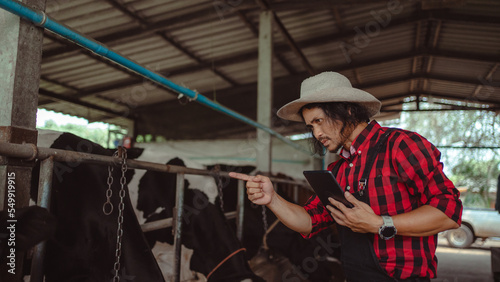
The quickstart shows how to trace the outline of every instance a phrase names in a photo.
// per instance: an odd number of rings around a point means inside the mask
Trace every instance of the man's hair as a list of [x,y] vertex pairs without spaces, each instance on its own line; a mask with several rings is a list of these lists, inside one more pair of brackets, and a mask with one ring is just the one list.
[[[370,118],[369,111],[363,106],[357,103],[345,102],[330,102],[328,103],[313,103],[307,104],[300,109],[299,113],[302,115],[303,109],[309,109],[318,108],[323,110],[325,114],[329,119],[328,122],[332,122],[336,121],[340,122],[342,126],[340,132],[342,136],[347,128],[352,128],[363,122],[369,122]],[[321,142],[319,142],[313,134],[311,140],[314,153],[318,154],[322,156],[326,153],[323,146]]]

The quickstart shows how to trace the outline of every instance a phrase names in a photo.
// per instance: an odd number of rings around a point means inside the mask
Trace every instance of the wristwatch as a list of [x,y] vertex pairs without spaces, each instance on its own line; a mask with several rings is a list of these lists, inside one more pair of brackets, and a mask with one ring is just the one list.
[[388,240],[392,238],[397,234],[397,230],[393,223],[393,221],[391,217],[389,216],[384,216],[386,215],[382,216],[383,221],[383,225],[379,228],[379,232],[378,232],[381,239]]

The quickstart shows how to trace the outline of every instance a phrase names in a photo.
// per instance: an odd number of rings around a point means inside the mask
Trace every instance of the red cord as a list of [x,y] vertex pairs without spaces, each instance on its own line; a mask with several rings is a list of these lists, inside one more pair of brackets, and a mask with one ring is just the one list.
[[229,259],[233,256],[242,251],[246,251],[246,248],[240,248],[229,255],[216,266],[208,275],[206,279],[208,281],[211,275],[223,264]]

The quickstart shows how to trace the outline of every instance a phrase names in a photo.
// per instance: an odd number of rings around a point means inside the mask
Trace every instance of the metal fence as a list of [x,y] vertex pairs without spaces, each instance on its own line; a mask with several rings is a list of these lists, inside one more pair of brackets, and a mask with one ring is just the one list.
[[[0,156],[12,157],[31,161],[36,160],[40,160],[40,175],[38,191],[37,205],[49,209],[54,165],[54,162],[72,162],[114,166],[122,166],[123,160],[116,156],[110,156],[98,155],[80,152],[57,149],[38,147],[33,144],[17,144],[4,142],[0,142]],[[174,232],[174,245],[175,255],[174,270],[176,281],[180,281],[180,263],[181,247],[180,240],[182,233],[182,220],[176,220],[183,217],[184,181],[184,175],[187,174],[213,176],[228,176],[228,172],[220,171],[216,172],[207,170],[190,168],[179,166],[127,159],[126,162],[128,167],[134,169],[141,169],[153,171],[177,174],[176,193],[176,202],[174,214],[174,218],[169,218],[143,224],[141,227],[144,232],[165,228],[173,226]],[[237,206],[236,211],[225,213],[226,219],[236,218],[237,234],[237,238],[241,241],[243,230],[243,223],[245,192],[244,182],[240,180],[238,181]],[[45,244],[42,242],[36,246],[33,256],[31,272],[31,281],[35,282],[44,281],[42,268],[45,251]],[[289,180],[280,178],[270,177],[275,184],[279,183],[290,184],[293,186],[293,199],[297,202],[298,198],[299,188],[303,188],[310,189],[304,181]]]

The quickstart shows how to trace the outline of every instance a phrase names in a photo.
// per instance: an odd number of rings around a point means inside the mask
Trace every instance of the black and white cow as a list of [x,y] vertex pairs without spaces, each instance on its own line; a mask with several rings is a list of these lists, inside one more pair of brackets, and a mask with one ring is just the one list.
[[[117,228],[118,224],[117,218],[119,202],[118,192],[120,188],[120,179],[121,171],[115,168],[113,172],[114,182],[112,188],[114,195],[110,200],[114,207],[113,211],[109,216],[104,214],[103,205],[106,201],[106,194],[108,171],[106,166],[78,163],[69,163],[55,162],[50,210],[56,218],[57,225],[55,235],[47,241],[44,272],[47,281],[113,281],[116,255]],[[125,193],[124,208],[123,235],[121,247],[120,275],[121,281],[164,281],[163,276],[147,243],[135,215],[128,193]],[[111,156],[114,152],[89,141],[67,133],[63,133],[49,147],[54,148]],[[38,181],[35,173],[39,171],[35,166],[31,198],[36,199]],[[126,176],[127,182],[133,176],[134,170],[128,170]],[[129,156],[133,158],[133,153],[129,151]]]
[[[340,251],[335,229],[323,231],[313,238],[306,240],[299,234],[280,223],[273,228],[271,226],[277,219],[273,213],[267,209],[264,210],[268,228],[272,228],[266,236],[267,249],[263,249],[264,227],[263,207],[251,203],[245,196],[245,205],[244,222],[242,243],[247,250],[248,259],[253,259],[258,263],[265,265],[273,264],[281,270],[275,271],[267,274],[262,274],[255,268],[256,273],[271,281],[344,281],[344,275],[339,261]],[[235,210],[236,202],[237,180],[228,177],[221,179],[223,190],[223,202],[225,211]],[[220,170],[228,172],[233,171],[248,174],[254,173],[255,167],[245,166],[219,165]],[[277,191],[281,196],[290,201],[292,189],[291,185],[283,184],[277,184]],[[273,177],[288,179],[285,175],[278,174]],[[281,258],[286,257],[285,263]]]
[[[252,281],[264,281],[256,275],[251,270],[242,247],[228,223],[220,207],[211,203],[205,193],[193,186],[189,180],[185,180],[184,214],[182,218],[183,228],[182,244],[194,251],[190,263],[190,268],[194,271],[201,273],[211,281],[241,281],[246,278]],[[172,209],[175,203],[175,190],[177,174],[148,171],[140,178],[137,209],[142,211],[147,222],[172,217],[174,213]],[[172,228],[166,228],[145,233],[150,245],[154,246],[157,242],[173,243]],[[170,165],[187,166],[180,158],[175,158],[166,163]],[[213,179],[204,177],[198,185],[211,186]],[[162,211],[157,212],[158,208]]]
[[[54,237],[48,241],[45,270],[46,281],[112,281],[116,249],[118,195],[121,170],[116,167],[113,171],[113,194],[111,201],[114,207],[113,213],[108,216],[103,213],[103,206],[106,201],[106,194],[108,171],[106,166],[77,163],[61,163],[55,162],[54,172],[51,211],[56,216],[57,226]],[[128,170],[126,177],[128,186],[125,197],[122,248],[120,266],[120,281],[170,281],[172,277],[170,271],[159,267],[172,262],[171,245],[156,243],[152,253],[139,224],[145,221],[140,216],[151,219],[159,213],[163,213],[169,216],[175,202],[175,175],[167,174],[162,176],[152,172]],[[228,227],[220,209],[213,204],[217,191],[213,178],[205,176],[186,176],[185,211],[183,237],[183,245],[192,249],[191,269],[206,276],[210,275],[210,281],[240,281],[248,277],[252,281],[263,281],[252,273],[243,252],[237,252],[213,272],[217,265],[241,247],[234,234]],[[56,148],[109,156],[114,152],[89,141],[67,133],[62,134],[53,132],[48,134],[53,141],[45,141],[39,136],[38,146]],[[181,160],[169,156],[163,161],[148,159],[148,153],[141,149],[130,149],[127,153],[129,158],[159,162],[171,161],[180,164]],[[151,190],[150,185],[160,185],[159,195],[147,196],[147,192],[137,192],[139,185],[146,191]],[[160,239],[171,244],[171,233]],[[138,198],[140,198],[139,210],[134,208]],[[190,251],[184,248],[183,261]],[[155,199],[159,202],[147,203],[146,199]],[[154,251],[158,244],[165,248]],[[36,189],[32,189],[32,196],[36,195]],[[151,154],[158,157],[157,153]]]

